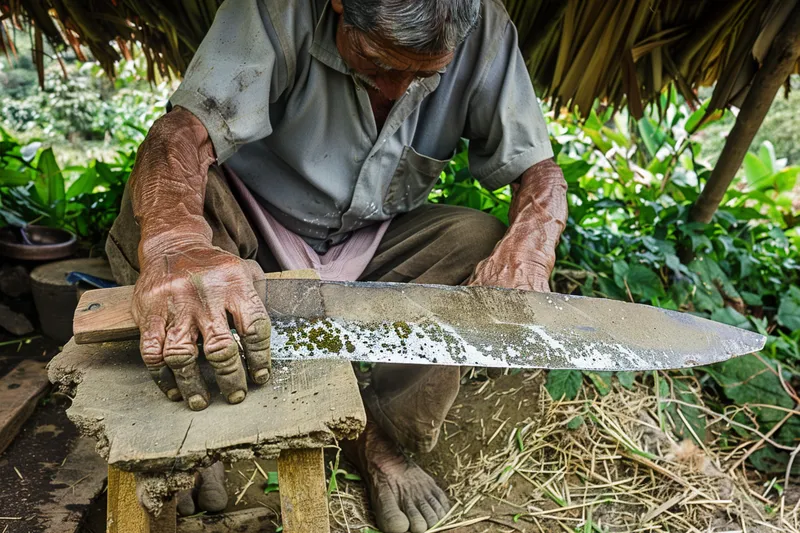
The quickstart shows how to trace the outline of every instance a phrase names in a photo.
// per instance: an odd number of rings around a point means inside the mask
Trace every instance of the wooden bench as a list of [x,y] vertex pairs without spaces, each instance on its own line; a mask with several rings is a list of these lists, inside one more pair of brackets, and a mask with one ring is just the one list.
[[[212,403],[205,411],[192,412],[181,402],[169,402],[155,385],[141,361],[137,341],[79,345],[71,340],[49,365],[50,380],[69,391],[74,400],[66,413],[82,432],[97,439],[99,452],[109,464],[107,531],[116,533],[176,532],[175,494],[198,469],[219,460],[238,460],[258,457],[271,459],[277,457],[283,529],[286,533],[326,533],[330,528],[326,495],[323,448],[341,439],[354,438],[364,427],[365,415],[354,373],[349,362],[332,360],[275,362],[271,381],[261,387],[251,386],[245,401],[237,405],[228,405],[217,390],[209,367],[203,369],[212,392]],[[150,503],[148,511],[139,506],[136,485]]]

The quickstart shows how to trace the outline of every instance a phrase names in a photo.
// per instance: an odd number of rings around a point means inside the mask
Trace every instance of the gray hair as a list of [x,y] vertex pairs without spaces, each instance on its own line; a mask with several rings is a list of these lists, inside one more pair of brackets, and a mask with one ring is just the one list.
[[452,51],[463,41],[476,25],[478,20],[481,0],[342,0],[344,8],[344,21],[365,33],[379,35],[399,46],[417,51],[434,53]]

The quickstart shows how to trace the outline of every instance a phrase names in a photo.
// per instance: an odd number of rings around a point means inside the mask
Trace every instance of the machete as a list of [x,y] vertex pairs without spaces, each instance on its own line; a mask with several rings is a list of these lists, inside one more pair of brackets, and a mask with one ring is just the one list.
[[[711,364],[763,349],[766,338],[758,334],[688,314],[644,305],[596,298],[485,287],[446,286],[364,282],[327,282],[311,279],[267,279],[265,303],[273,324],[271,351],[273,359],[302,359],[335,358],[375,363],[399,363],[619,371],[672,369]],[[76,311],[74,323],[75,342],[79,344],[138,338],[138,330],[130,312],[133,286],[84,292]]]

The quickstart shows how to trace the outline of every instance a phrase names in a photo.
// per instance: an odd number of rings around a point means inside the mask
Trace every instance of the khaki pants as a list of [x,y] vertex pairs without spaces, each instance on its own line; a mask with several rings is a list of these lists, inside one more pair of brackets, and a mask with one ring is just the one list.
[[[460,285],[468,278],[479,261],[488,256],[505,232],[505,226],[492,216],[475,210],[452,206],[427,204],[411,212],[397,216],[390,225],[373,258],[360,279],[366,281],[405,282]],[[390,364],[375,365],[371,373],[370,383],[363,391],[364,401],[377,423],[400,444],[410,451],[429,451],[436,443],[442,423],[458,392],[461,374],[460,367]],[[218,168],[212,166],[208,175],[204,216],[213,231],[213,245],[246,259],[256,259],[266,272],[278,271],[279,267],[268,247],[254,232]],[[106,249],[116,281],[122,284],[134,284],[138,276],[139,265],[137,252],[140,234],[133,215],[129,192],[125,191],[121,211],[111,230]]]

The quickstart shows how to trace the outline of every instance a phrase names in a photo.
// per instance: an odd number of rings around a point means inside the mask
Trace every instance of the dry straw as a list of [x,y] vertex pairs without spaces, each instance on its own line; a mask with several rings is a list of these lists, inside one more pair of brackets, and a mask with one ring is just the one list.
[[[486,431],[477,448],[454,444],[465,422],[457,406],[439,446],[451,448],[450,471],[444,473],[454,506],[448,516],[430,531],[446,531],[462,527],[469,532],[491,531],[566,532],[584,531],[633,532],[781,531],[800,532],[800,493],[784,475],[770,478],[744,467],[742,461],[754,447],[763,444],[762,436],[739,437],[731,430],[730,419],[701,405],[694,411],[667,408],[670,403],[682,403],[669,398],[658,399],[650,388],[638,383],[633,390],[618,388],[603,398],[587,387],[575,401],[552,401],[537,378],[515,388],[503,391],[502,380],[460,396],[464,404],[494,406],[496,397],[504,398],[493,414],[482,421]],[[344,482],[329,504],[340,531],[357,531],[371,523],[362,486]],[[691,412],[707,414],[706,441],[679,440],[676,428],[690,427],[687,418]],[[539,399],[536,405],[526,407],[528,414],[511,422],[500,410],[515,410],[522,397]],[[480,421],[474,420],[472,427],[481,427]]]

